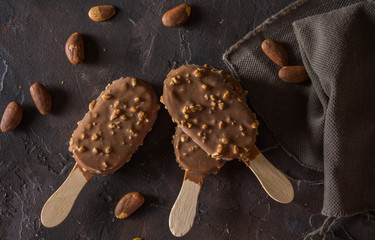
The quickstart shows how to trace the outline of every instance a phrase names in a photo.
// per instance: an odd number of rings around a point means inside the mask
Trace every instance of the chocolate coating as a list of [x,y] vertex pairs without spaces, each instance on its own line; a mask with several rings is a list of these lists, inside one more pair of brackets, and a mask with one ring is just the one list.
[[219,159],[215,159],[210,156],[203,150],[185,133],[184,133],[180,127],[177,127],[176,130],[173,142],[176,158],[177,161],[184,170],[190,170],[188,171],[198,172],[217,173],[221,167],[225,164],[225,161]]
[[258,123],[254,115],[247,105],[244,97],[245,92],[240,85],[238,80],[229,74],[221,70],[212,69],[206,65],[203,67],[188,65],[184,65],[179,68],[170,72],[164,82],[164,86],[162,100],[169,112],[173,120],[179,124],[182,130],[194,140],[201,148],[214,157],[229,160],[246,157],[254,146],[256,138]]
[[150,131],[153,124],[156,119],[159,107],[156,94],[149,83],[143,80],[127,77],[129,78],[121,78],[108,85],[98,98],[88,105],[90,110],[78,124],[77,128],[74,132],[70,141],[70,150],[81,169],[88,172],[105,174],[112,173],[129,161],[133,153],[143,141],[144,137]]

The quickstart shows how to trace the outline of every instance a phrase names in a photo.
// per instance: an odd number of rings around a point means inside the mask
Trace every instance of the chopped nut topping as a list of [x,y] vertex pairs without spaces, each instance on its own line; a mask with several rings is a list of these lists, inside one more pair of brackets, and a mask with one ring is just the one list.
[[108,163],[104,161],[102,164],[106,169],[108,167]]
[[207,85],[206,84],[202,84],[201,87],[203,90],[207,90]]
[[181,142],[185,142],[189,141],[189,137],[186,135],[182,135],[181,138]]
[[138,113],[138,117],[140,121],[144,120],[146,116],[145,112],[141,111]]
[[110,119],[111,121],[117,118],[119,116],[117,114],[113,113],[110,117]]
[[111,129],[115,128],[115,125],[111,123],[107,126]]
[[219,70],[218,73],[222,75],[224,74],[224,71],[223,70]]
[[83,134],[82,132],[81,137],[82,140],[86,138],[87,136],[84,132]]
[[133,106],[133,107],[130,108],[130,111],[135,112],[137,111],[137,108]]
[[93,100],[89,105],[89,110],[91,111],[94,107],[96,104],[96,100]]
[[229,91],[226,91],[223,96],[224,99],[228,99],[230,96],[230,95]]
[[207,94],[205,94],[204,97],[206,100],[209,100],[209,95]]
[[119,109],[115,109],[114,112],[116,114],[120,114],[121,112],[121,110]]
[[121,116],[120,114],[120,118],[123,120],[127,120],[127,119],[126,115],[122,114]]
[[108,94],[103,94],[102,97],[104,100],[107,100],[111,98],[112,96]]
[[111,135],[115,135],[115,133],[112,129],[111,131]]
[[[177,76],[172,78],[170,84],[170,85],[174,85],[180,83],[179,79],[178,81],[179,78],[180,80],[180,76]],[[177,77],[178,77],[179,77],[178,79]]]
[[216,102],[211,102],[211,106],[215,107],[216,106]]
[[181,126],[186,127],[187,125],[187,121],[185,120],[183,120],[180,122]]
[[239,153],[239,149],[237,145],[234,145],[233,150],[233,151],[234,154],[238,154]]
[[74,141],[72,137],[69,142],[70,145],[73,145]]
[[198,136],[203,136],[203,132],[201,130],[199,133],[198,131]]
[[215,99],[217,98],[213,95],[210,95],[210,99],[213,101],[217,100]]
[[79,121],[78,120],[77,125],[80,125],[81,123],[81,121]]
[[132,82],[132,86],[135,87],[137,83],[137,79],[136,78],[132,78],[131,80]]
[[77,149],[79,152],[83,152],[87,149],[83,146],[78,147],[77,145]]
[[92,151],[94,154],[98,154],[98,152],[99,152],[97,148],[93,148]]
[[185,114],[189,113],[203,110],[203,107],[199,104],[193,105],[195,104],[187,104],[189,105],[184,106],[182,110],[183,113]]
[[188,128],[191,128],[192,126],[192,124],[188,122],[187,124]]
[[110,153],[112,151],[111,147],[107,147],[105,150],[106,153]]
[[224,106],[224,103],[220,102],[222,103],[218,103],[218,106],[220,110],[223,110]]
[[228,144],[229,143],[229,139],[227,138],[222,138],[221,141],[223,144]]
[[254,129],[258,127],[257,126],[256,122],[253,123],[249,126]]
[[239,130],[241,131],[245,130],[244,129],[242,125],[239,125]]
[[138,136],[138,132],[137,134],[134,130],[130,129],[129,132],[133,134],[134,136]]
[[187,156],[187,153],[183,152],[185,153],[182,153],[183,156]]
[[218,154],[222,153],[223,149],[223,145],[221,144],[220,143],[217,147],[217,153],[220,153]]
[[129,140],[133,140],[131,139],[134,137],[130,136],[128,138]]
[[188,119],[189,118],[189,114],[184,114],[185,119]]
[[134,100],[137,104],[138,103],[141,101],[139,97],[135,97],[137,98],[134,98]]
[[202,77],[203,76],[202,72],[199,68],[193,72],[194,76],[197,77]]
[[224,122],[222,121],[220,121],[218,125],[221,130],[224,126]]
[[98,124],[95,122],[92,123],[93,127],[94,126]]
[[207,129],[208,127],[208,125],[207,124],[203,124],[202,127],[202,129]]
[[120,105],[120,101],[118,100],[116,100],[114,104],[115,109],[116,108]]
[[100,117],[99,116],[99,114],[97,113],[93,113],[93,117],[96,118]]
[[100,137],[95,133],[94,133],[91,138],[92,140],[96,140]]

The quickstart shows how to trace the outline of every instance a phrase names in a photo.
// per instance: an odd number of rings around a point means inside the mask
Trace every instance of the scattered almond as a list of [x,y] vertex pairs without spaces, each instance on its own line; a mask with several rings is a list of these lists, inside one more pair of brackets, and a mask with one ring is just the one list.
[[164,26],[169,27],[178,27],[182,25],[187,22],[190,16],[191,11],[191,7],[189,5],[185,4],[182,4],[178,6],[172,9],[171,9],[164,14],[162,18],[162,23],[163,21]]
[[18,103],[13,101],[9,103],[4,112],[2,117],[0,127],[2,132],[7,132],[12,130],[16,128],[22,120],[23,112],[21,105]]
[[30,92],[33,100],[38,110],[42,115],[46,115],[50,113],[52,105],[52,98],[49,92],[46,87],[39,83],[34,83],[30,88]]
[[300,83],[305,81],[309,79],[309,77],[306,70],[304,66],[286,66],[280,69],[278,74],[279,78],[286,82],[291,83]]
[[143,205],[144,201],[144,197],[138,192],[134,192],[126,194],[119,200],[115,208],[115,216],[120,219],[126,218],[129,216],[140,207]]
[[65,45],[65,52],[68,59],[71,63],[76,65],[80,63],[84,60],[84,45],[82,36],[78,32],[71,34],[67,41]]
[[261,47],[262,49],[265,54],[275,63],[279,66],[282,67],[288,65],[288,55],[283,45],[273,40],[270,39],[266,39],[262,42]]
[[113,6],[109,5],[99,5],[101,6],[96,6],[91,8],[88,13],[89,18],[94,21],[98,22],[107,20],[114,16],[115,12],[115,8]]

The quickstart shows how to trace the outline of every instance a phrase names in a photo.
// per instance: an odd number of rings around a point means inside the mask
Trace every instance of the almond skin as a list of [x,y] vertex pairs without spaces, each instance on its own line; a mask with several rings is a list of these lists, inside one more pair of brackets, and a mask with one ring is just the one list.
[[288,65],[288,55],[283,45],[273,40],[270,39],[266,39],[262,42],[261,47],[262,49],[265,54],[275,63],[279,66],[282,67]]
[[34,83],[30,88],[30,92],[33,100],[38,110],[42,115],[46,115],[50,113],[52,105],[52,98],[46,87],[39,83]]
[[309,77],[306,70],[304,66],[286,66],[282,68],[279,71],[278,75],[280,79],[286,82],[291,83],[300,83],[305,81],[309,79]]
[[10,131],[14,129],[18,126],[22,119],[23,115],[23,111],[21,105],[18,103],[13,101],[8,104],[8,105],[5,110],[2,117],[0,127],[2,132],[6,132]]
[[191,11],[191,7],[189,5],[185,4],[182,4],[178,6],[172,9],[171,9],[164,14],[162,18],[162,23],[163,21],[164,26],[169,27],[177,27],[182,25],[187,22],[190,16]]
[[71,63],[76,65],[80,63],[84,60],[84,44],[82,36],[78,32],[71,34],[67,41],[65,45],[65,52],[68,59]]
[[144,202],[144,198],[140,193],[136,192],[132,192],[125,195],[120,199],[115,208],[115,216],[120,219],[126,218],[129,216],[141,206],[142,206]]
[[88,13],[89,18],[94,21],[98,22],[107,20],[114,16],[115,12],[115,8],[111,5],[103,5],[99,6],[96,6],[91,8]]

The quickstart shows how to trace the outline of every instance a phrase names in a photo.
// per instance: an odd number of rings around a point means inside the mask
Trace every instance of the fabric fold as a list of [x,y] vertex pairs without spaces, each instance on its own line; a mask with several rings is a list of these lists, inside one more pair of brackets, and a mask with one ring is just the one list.
[[[375,69],[371,66],[375,61],[375,13],[373,1],[337,0],[330,1],[316,0],[300,0],[280,12],[248,34],[224,54],[223,59],[233,74],[239,78],[244,86],[249,91],[248,100],[255,111],[263,120],[285,151],[304,167],[324,172],[324,201],[322,211],[323,215],[339,217],[375,209],[375,163],[373,159],[375,155],[375,114]],[[312,81],[301,84],[291,84],[283,82],[277,76],[279,67],[267,58],[260,48],[261,43],[266,37],[282,43],[289,54],[289,65],[305,65]]]

